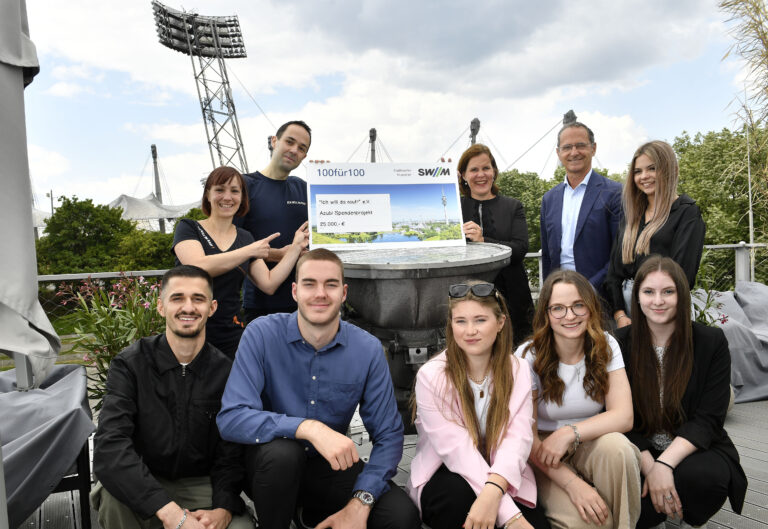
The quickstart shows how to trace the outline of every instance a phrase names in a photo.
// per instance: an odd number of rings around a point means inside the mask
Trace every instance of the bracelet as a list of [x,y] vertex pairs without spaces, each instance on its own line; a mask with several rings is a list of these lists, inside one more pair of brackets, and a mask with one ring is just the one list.
[[562,487],[563,490],[566,490],[568,485],[578,477],[579,476],[575,475],[565,483]]
[[180,529],[183,525],[185,522],[187,518],[187,509],[183,509],[183,515],[180,521],[177,525],[175,529]]
[[575,436],[572,447],[572,448],[575,453],[576,448],[581,444],[581,438],[577,428],[574,424],[568,424],[564,425],[567,426],[573,429]]
[[490,481],[486,481],[485,484],[490,484],[498,488],[502,493],[503,496],[506,492],[500,485],[494,482]]
[[656,459],[655,462],[667,467],[671,470],[674,471],[675,469],[676,468],[667,463],[659,459]]
[[510,527],[522,517],[522,512],[519,512],[504,524],[503,529],[507,529]]

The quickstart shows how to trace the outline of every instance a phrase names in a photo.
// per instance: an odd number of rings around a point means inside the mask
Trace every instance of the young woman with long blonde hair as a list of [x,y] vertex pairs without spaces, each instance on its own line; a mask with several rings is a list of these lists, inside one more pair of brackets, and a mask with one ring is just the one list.
[[619,328],[631,324],[628,302],[634,276],[642,263],[650,254],[658,254],[670,257],[682,267],[688,281],[689,290],[693,288],[701,259],[706,228],[699,208],[690,196],[678,193],[679,169],[674,150],[665,141],[650,141],[639,147],[633,156],[623,194],[624,218],[621,223],[613,246],[609,267],[604,284],[612,314]]
[[495,527],[514,529],[546,528],[550,527],[540,508],[536,507],[536,486],[533,474],[527,463],[532,441],[532,416],[530,375],[526,366],[511,355],[512,331],[506,303],[492,283],[469,281],[449,288],[449,319],[446,329],[446,350],[425,363],[417,374],[415,388],[415,423],[419,437],[408,483],[409,494],[420,509],[424,522],[437,529],[491,529]]

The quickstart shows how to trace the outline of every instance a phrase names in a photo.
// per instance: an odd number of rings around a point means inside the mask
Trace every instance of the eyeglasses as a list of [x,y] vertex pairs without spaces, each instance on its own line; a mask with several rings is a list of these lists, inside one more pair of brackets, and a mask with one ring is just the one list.
[[558,151],[567,153],[574,149],[578,151],[583,151],[591,147],[592,143],[579,143],[575,144],[568,144],[558,147]]
[[479,283],[471,285],[461,283],[463,284],[454,284],[449,287],[449,298],[461,298],[466,296],[471,291],[475,296],[482,297],[486,297],[495,294],[496,290],[493,284],[489,283]]
[[589,311],[587,307],[584,303],[575,303],[571,306],[559,305],[553,305],[548,307],[549,315],[556,319],[560,319],[564,318],[567,314],[568,309],[570,309],[574,315],[578,317],[585,316]]

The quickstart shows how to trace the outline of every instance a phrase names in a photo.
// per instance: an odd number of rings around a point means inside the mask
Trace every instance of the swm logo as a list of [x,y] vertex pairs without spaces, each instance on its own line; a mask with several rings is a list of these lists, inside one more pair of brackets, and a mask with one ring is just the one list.
[[443,176],[450,176],[450,168],[434,167],[436,168],[422,168],[418,169],[418,176],[430,176],[434,177]]

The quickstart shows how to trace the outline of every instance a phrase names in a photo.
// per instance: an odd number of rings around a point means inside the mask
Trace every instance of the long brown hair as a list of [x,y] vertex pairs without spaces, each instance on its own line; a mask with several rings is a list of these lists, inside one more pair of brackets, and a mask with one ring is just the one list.
[[500,191],[496,183],[499,171],[496,161],[489,148],[485,145],[476,143],[463,152],[459,160],[457,168],[459,188],[462,196],[471,196],[470,189],[468,183],[464,180],[463,176],[471,159],[477,156],[484,154],[488,155],[494,172],[494,180],[492,184],[491,193],[496,196]]
[[[684,419],[681,402],[693,369],[693,344],[690,306],[691,302],[688,281],[682,268],[671,258],[652,254],[640,267],[635,277],[631,301],[632,324],[631,329],[631,356],[630,375],[633,401],[641,431],[647,435],[663,431],[672,432]],[[647,320],[639,304],[639,294],[646,277],[657,270],[668,275],[674,283],[677,291],[677,304],[674,322],[675,328],[664,356],[663,367],[659,365]],[[664,373],[663,396],[663,406],[657,396],[660,392],[659,381],[662,369]]]
[[[673,202],[676,200],[679,173],[677,160],[673,148],[665,142],[656,140],[641,145],[634,154],[630,166],[622,197],[626,225],[623,237],[621,250],[622,262],[626,264],[634,262],[637,255],[645,255],[649,253],[651,237],[667,222]],[[650,221],[638,236],[639,230],[648,206],[647,195],[637,187],[634,181],[634,172],[637,159],[641,154],[649,157],[654,165],[656,173],[654,211]]]
[[[443,404],[442,413],[449,419],[466,427],[474,444],[487,460],[494,453],[502,441],[510,419],[509,400],[513,391],[514,379],[511,363],[517,361],[512,355],[513,335],[511,321],[505,300],[497,290],[491,296],[479,297],[469,291],[463,298],[449,298],[449,316],[446,328],[446,365],[445,370],[447,382],[444,387],[438,390]],[[465,301],[474,301],[491,309],[497,320],[503,317],[505,321],[492,347],[490,362],[490,372],[493,386],[486,421],[485,443],[481,445],[480,427],[474,404],[474,395],[469,382],[466,355],[456,342],[451,325],[453,307]],[[466,282],[469,286],[483,282],[473,280]],[[458,404],[461,415],[457,415],[456,404]]]
[[550,325],[549,306],[554,286],[559,283],[571,284],[575,286],[579,295],[589,312],[584,339],[585,369],[583,384],[586,394],[596,402],[603,402],[609,387],[607,366],[612,357],[612,352],[608,344],[602,325],[602,315],[600,301],[589,281],[581,274],[572,270],[562,269],[551,273],[543,283],[533,321],[533,338],[524,351],[523,356],[530,352],[536,356],[533,366],[540,380],[539,399],[562,406],[565,384],[558,374],[560,360],[556,350],[554,333]]

